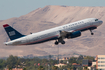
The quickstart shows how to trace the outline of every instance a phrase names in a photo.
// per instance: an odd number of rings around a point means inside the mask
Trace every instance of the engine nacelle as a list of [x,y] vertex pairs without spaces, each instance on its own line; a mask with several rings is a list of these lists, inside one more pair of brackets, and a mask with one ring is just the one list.
[[76,31],[72,33],[67,35],[67,38],[75,38],[81,36],[81,31]]

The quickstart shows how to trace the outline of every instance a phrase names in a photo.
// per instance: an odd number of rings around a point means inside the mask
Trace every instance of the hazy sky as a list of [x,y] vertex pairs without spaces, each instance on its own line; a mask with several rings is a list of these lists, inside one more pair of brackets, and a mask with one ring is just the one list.
[[18,17],[22,15],[24,15],[40,7],[42,8],[47,5],[59,5],[74,6],[105,6],[105,0],[0,0],[0,20],[3,20],[8,19],[14,17]]

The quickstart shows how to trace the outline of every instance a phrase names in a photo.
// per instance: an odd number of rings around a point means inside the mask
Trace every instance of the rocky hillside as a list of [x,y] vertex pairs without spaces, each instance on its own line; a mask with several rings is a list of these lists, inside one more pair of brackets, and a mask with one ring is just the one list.
[[2,43],[9,40],[9,39],[2,26],[4,24],[8,24],[12,26],[16,29],[23,34],[27,35],[31,33],[29,32],[36,32],[40,31],[54,27],[65,24],[76,21],[87,18],[97,18],[101,20],[105,21],[105,7],[88,7],[66,6],[46,6],[43,8],[39,8],[25,15],[21,16],[17,18],[12,18],[5,20],[1,20],[0,23],[0,57],[5,56],[7,56],[11,54],[14,55],[22,56],[25,55],[32,54],[36,56],[49,55],[57,55],[58,53],[58,46],[59,48],[59,54],[71,54],[75,53],[87,55],[94,55],[94,56],[98,54],[104,54],[105,52],[105,33],[105,25],[104,23],[97,29],[93,31],[96,34],[93,36],[92,37],[89,31],[83,32],[81,37],[73,39],[68,39],[70,40],[65,39],[66,43],[67,44],[63,45],[60,44],[57,46],[54,45],[54,41],[52,41],[40,44],[24,46],[6,46]]

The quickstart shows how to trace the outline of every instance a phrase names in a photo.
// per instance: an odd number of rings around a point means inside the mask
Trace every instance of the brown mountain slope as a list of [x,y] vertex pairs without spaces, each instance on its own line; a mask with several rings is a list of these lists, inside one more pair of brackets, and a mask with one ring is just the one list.
[[83,32],[81,37],[73,39],[66,40],[65,38],[66,44],[64,45],[59,44],[58,46],[56,46],[54,45],[54,41],[52,41],[45,43],[39,44],[28,46],[6,46],[2,43],[4,42],[9,40],[9,39],[4,30],[2,26],[2,25],[7,23],[8,24],[12,26],[17,30],[23,34],[29,34],[31,32],[36,32],[40,31],[54,27],[65,24],[76,21],[87,18],[98,18],[104,21],[105,17],[105,7],[73,7],[65,6],[67,7],[59,6],[47,6],[43,8],[39,8],[25,15],[21,16],[17,18],[11,18],[6,20],[0,21],[0,56],[7,56],[11,54],[21,56],[25,55],[32,54],[36,56],[45,55],[56,55],[58,52],[57,49],[58,51],[57,47],[59,46],[60,51],[59,53],[62,54],[69,54],[76,53],[88,55],[94,55],[94,56],[98,54],[103,54],[105,53],[104,49],[105,50],[104,46],[105,44],[105,33],[104,29],[105,25],[104,23],[97,29],[93,31],[96,34],[93,36],[91,36],[89,31]]

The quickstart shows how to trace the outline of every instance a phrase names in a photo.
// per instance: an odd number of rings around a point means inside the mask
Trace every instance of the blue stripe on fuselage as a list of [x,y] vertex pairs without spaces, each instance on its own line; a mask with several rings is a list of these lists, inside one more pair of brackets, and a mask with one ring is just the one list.
[[90,29],[93,30],[97,28],[98,27],[91,27],[89,28],[88,28],[80,30],[81,31],[85,31]]
[[58,39],[58,35],[55,36],[43,39],[38,41],[32,42],[25,44],[22,45],[28,45],[41,43],[52,40],[54,40]]
[[90,26],[82,28],[75,30],[73,31],[85,31],[90,29],[93,30],[97,28],[97,26],[93,26],[95,25],[91,26]]

